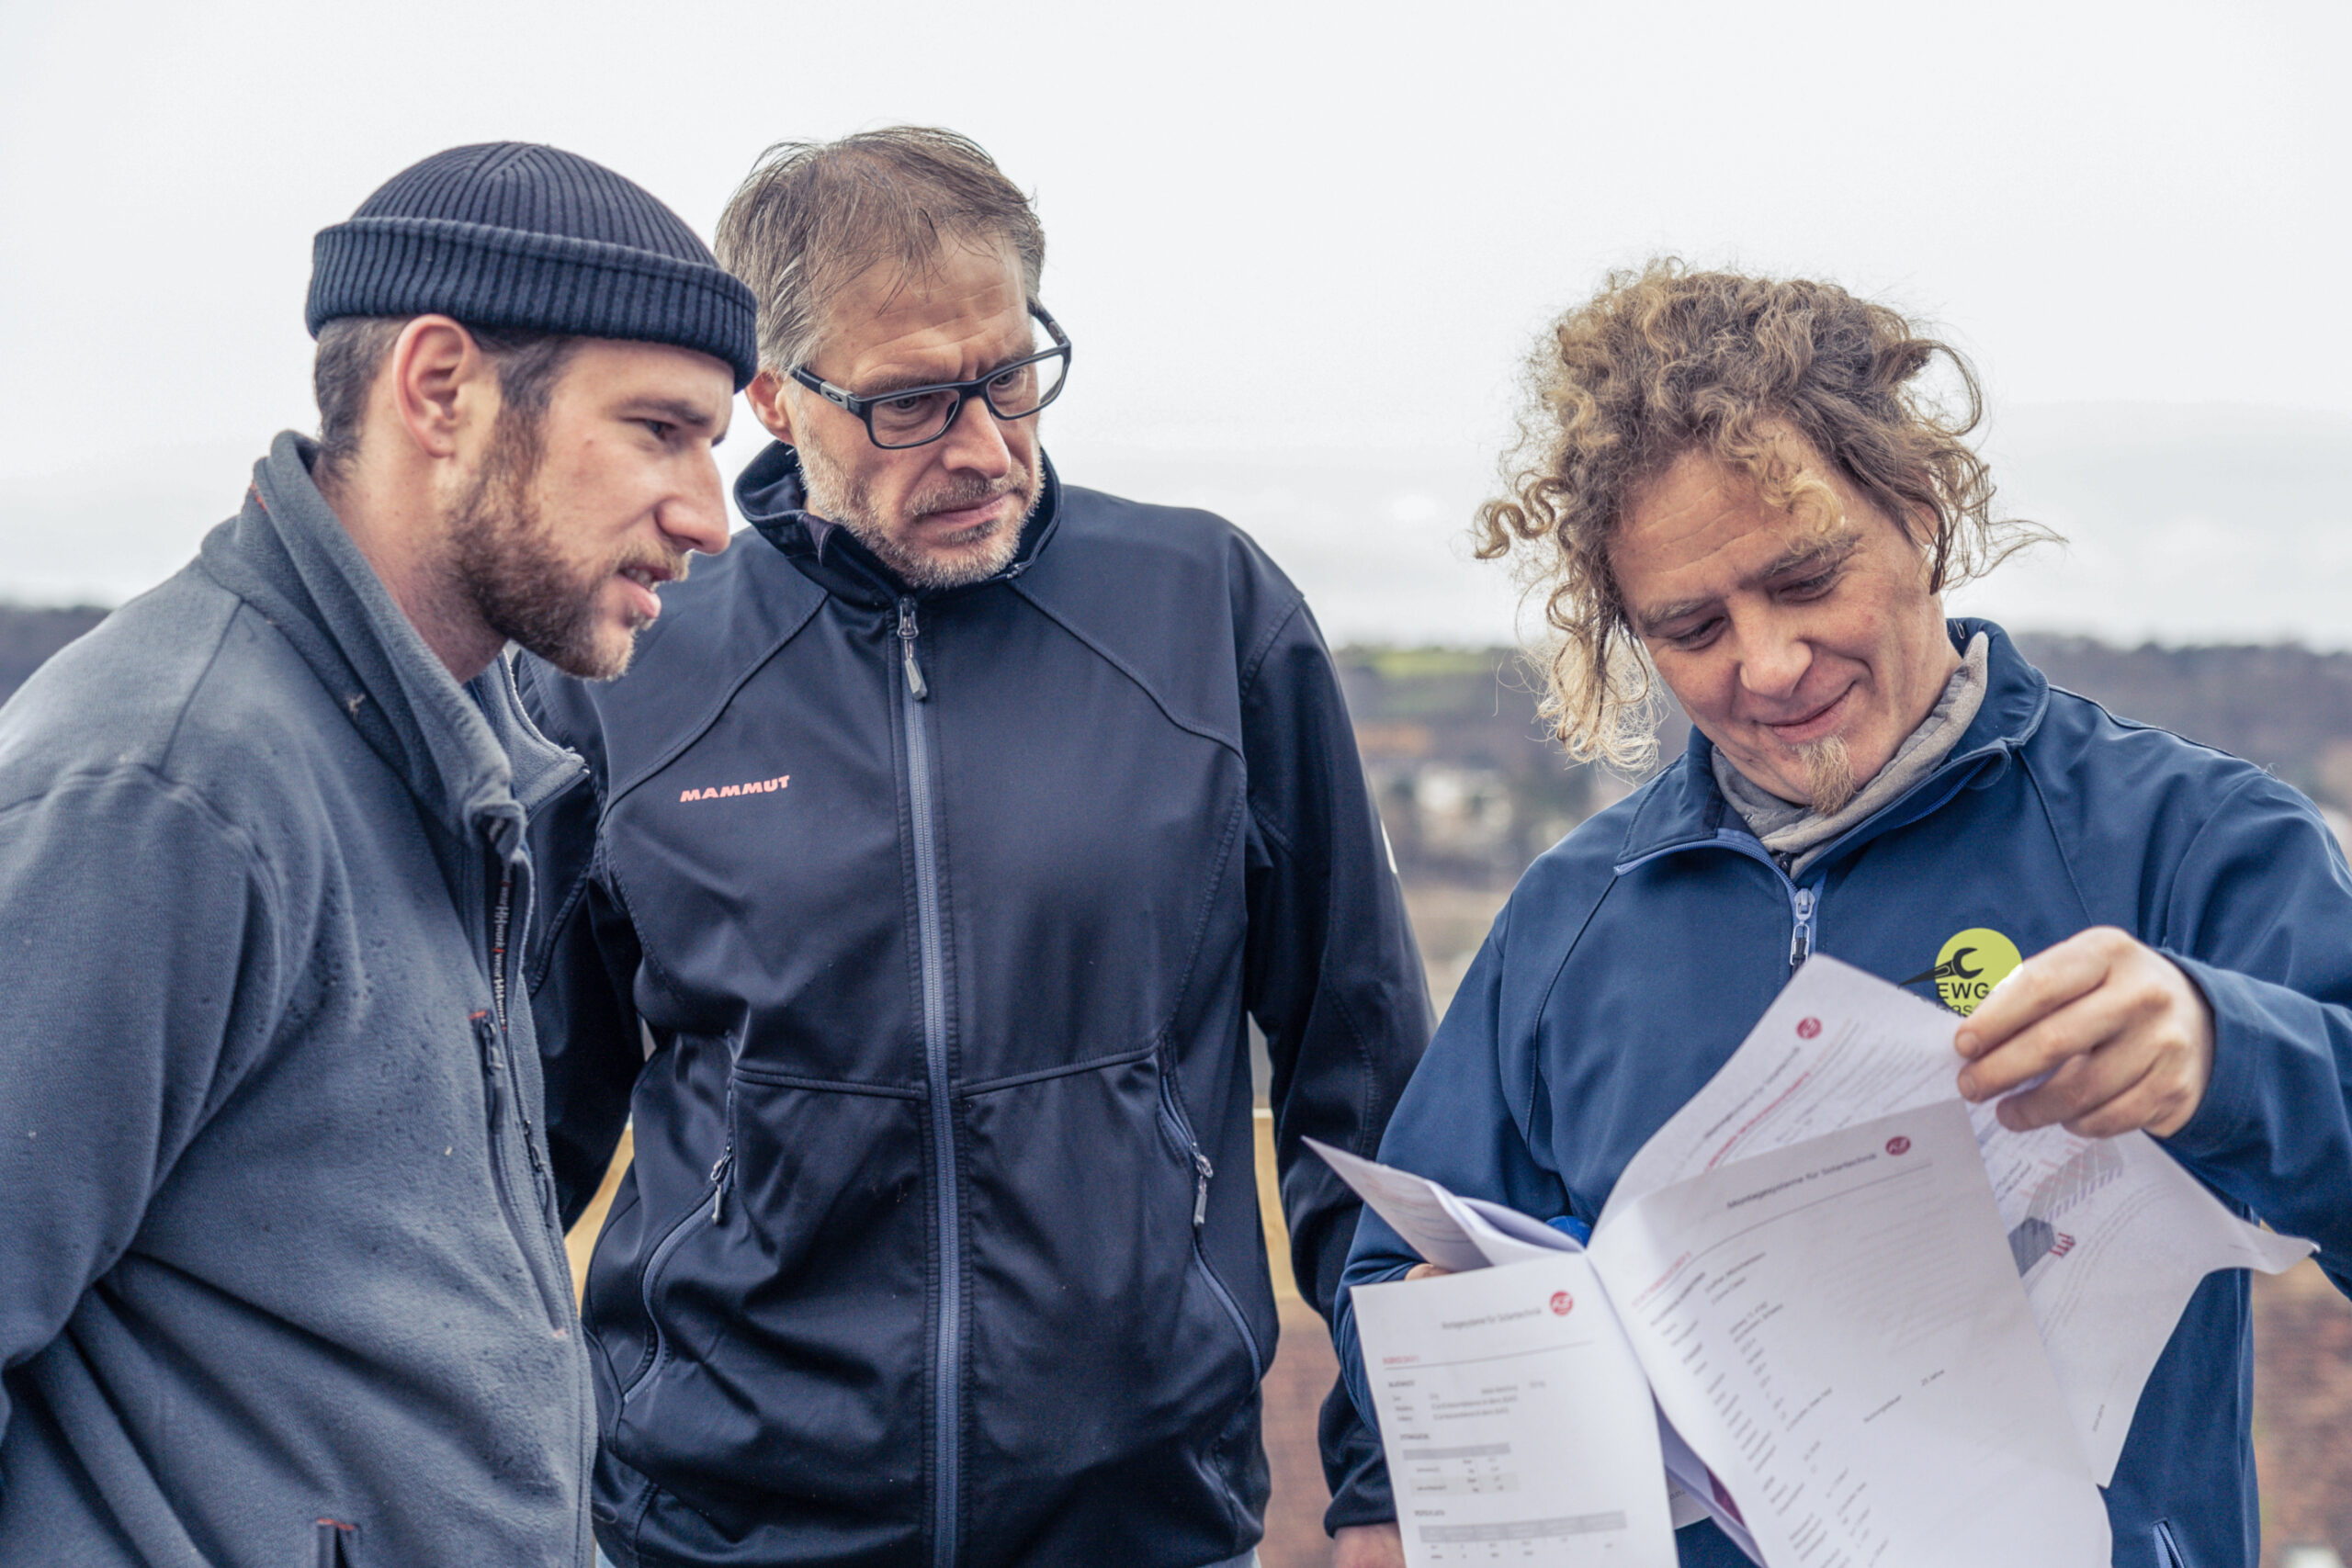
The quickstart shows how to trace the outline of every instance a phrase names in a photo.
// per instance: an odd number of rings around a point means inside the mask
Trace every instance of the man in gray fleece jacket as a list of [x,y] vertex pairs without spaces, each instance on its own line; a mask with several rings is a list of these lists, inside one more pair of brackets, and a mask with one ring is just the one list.
[[608,170],[550,148],[504,144],[452,150],[404,172],[319,240],[309,320],[320,341],[321,443],[282,434],[197,560],[54,659],[0,713],[0,1563],[264,1568],[586,1565],[594,1406],[540,1134],[538,1059],[511,952],[532,897],[525,819],[580,767],[524,719],[502,651],[510,638],[577,674],[615,674],[689,551],[725,547],[725,513],[711,449],[753,364],[752,298],[662,204]]

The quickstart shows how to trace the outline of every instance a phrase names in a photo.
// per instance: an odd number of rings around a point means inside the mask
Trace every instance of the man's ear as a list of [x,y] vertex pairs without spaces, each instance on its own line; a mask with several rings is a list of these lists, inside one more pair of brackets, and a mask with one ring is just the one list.
[[763,368],[745,389],[746,400],[760,422],[775,438],[787,444],[796,445],[785,378],[773,370]]
[[448,316],[429,314],[413,318],[402,329],[389,356],[389,394],[400,423],[422,456],[441,460],[457,456],[469,429],[487,429],[495,419],[499,400],[496,367],[468,330]]

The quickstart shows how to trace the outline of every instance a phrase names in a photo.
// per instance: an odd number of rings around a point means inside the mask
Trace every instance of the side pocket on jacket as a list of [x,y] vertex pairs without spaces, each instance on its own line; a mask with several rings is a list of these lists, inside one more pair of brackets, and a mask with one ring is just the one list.
[[669,1350],[668,1337],[657,1306],[657,1293],[663,1269],[681,1247],[701,1230],[724,1224],[735,1152],[736,1088],[730,1076],[725,1101],[723,1146],[709,1172],[707,1189],[693,1209],[674,1222],[649,1257],[640,1281],[640,1305],[650,1328],[646,1349],[637,1371],[619,1388],[619,1402],[624,1407],[659,1366]]
[[349,1548],[357,1534],[356,1526],[323,1517],[315,1520],[312,1553],[309,1568],[358,1568]]
[[1192,1168],[1195,1179],[1192,1244],[1193,1264],[1200,1272],[1242,1342],[1250,1360],[1254,1382],[1262,1382],[1266,1372],[1265,1356],[1238,1301],[1214,1269],[1201,1244],[1201,1230],[1205,1222],[1209,1185],[1215,1175],[1214,1168],[1201,1148],[1174,1089],[1169,1070],[1163,1063],[1157,1069],[1160,1116],[1163,1125]]
[[2154,1526],[2154,1545],[2160,1568],[2190,1568],[2188,1559],[2178,1547],[2171,1530],[2168,1519],[2159,1519]]

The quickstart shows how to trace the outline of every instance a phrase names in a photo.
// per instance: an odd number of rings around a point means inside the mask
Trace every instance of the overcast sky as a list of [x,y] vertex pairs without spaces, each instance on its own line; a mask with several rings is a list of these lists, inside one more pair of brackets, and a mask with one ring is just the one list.
[[[2331,604],[2352,602],[2352,557],[2293,606],[2265,595],[2271,567],[2237,561],[2228,593],[2086,609],[2083,595],[2115,584],[2081,558],[2129,556],[2143,524],[2188,572],[2250,528],[2267,562],[2352,523],[2324,473],[2352,440],[2352,312],[2343,309],[2352,151],[2341,99],[2352,8],[2332,6],[1238,6],[922,5],[79,4],[0,7],[0,597],[120,596],[170,568],[235,501],[244,468],[277,428],[312,424],[301,309],[313,236],[399,168],[447,144],[502,138],[552,141],[644,183],[704,232],[763,145],[908,119],[970,132],[1037,198],[1050,235],[1044,295],[1078,344],[1071,390],[1048,416],[1047,446],[1071,479],[1227,507],[1294,567],[1334,630],[1489,640],[1508,635],[1508,592],[1453,547],[1508,426],[1517,365],[1545,318],[1649,254],[1829,276],[1931,319],[1976,360],[2030,494],[2045,512],[2088,459],[2050,434],[2088,428],[2145,449],[2124,471],[2154,502],[2092,485],[2075,557],[2019,578],[2007,604],[2115,634],[2296,635],[2340,644]],[[2278,461],[2311,471],[2251,511],[2238,438],[2291,427],[2310,437]],[[2209,491],[2162,517],[2169,451],[2195,446]],[[2175,405],[2147,430],[2095,408],[2126,401]],[[729,466],[757,449],[741,410]]]

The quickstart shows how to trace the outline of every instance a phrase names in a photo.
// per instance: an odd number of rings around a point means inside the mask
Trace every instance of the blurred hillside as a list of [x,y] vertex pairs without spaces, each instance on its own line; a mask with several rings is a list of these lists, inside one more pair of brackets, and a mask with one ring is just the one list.
[[[1592,812],[1628,792],[1629,783],[1599,768],[1568,765],[1536,717],[1537,675],[1511,650],[1348,646],[1337,657],[1365,763],[1396,855],[1437,1006],[1444,1008],[1510,887],[1528,862]],[[2123,649],[2088,638],[2024,635],[2019,644],[2056,683],[2099,700],[2120,715],[2159,725],[2258,762],[2314,796],[2343,832],[2352,807],[2352,653],[2318,654],[2294,645]],[[2290,1546],[2323,1542],[2352,1551],[2352,1308],[2309,1262],[2279,1280],[2256,1279],[2256,1446],[2265,1499],[2265,1562],[2279,1568]],[[1275,1486],[1261,1557],[1269,1568],[1324,1568],[1329,1551],[1319,1523],[1326,1495],[1314,1446],[1317,1410],[1336,1370],[1319,1322],[1277,1269],[1284,1329],[1265,1388],[1266,1439]],[[0,608],[0,701],[15,691],[42,660],[103,618],[101,610]],[[1285,1257],[1263,1110],[1260,1177],[1273,1258]],[[1686,726],[1677,715],[1661,726],[1661,755],[1669,759],[1683,747]],[[579,1264],[596,1231],[591,1220],[572,1238]]]
[[47,608],[0,605],[0,702],[4,702],[50,655],[96,625],[107,612],[91,606]]
[[[1539,672],[1510,649],[1405,649],[1361,646],[1338,650],[1342,677],[1363,756],[1401,871],[1408,881],[1471,888],[1510,883],[1530,861],[1586,816],[1626,793],[1628,783],[1602,769],[1567,763],[1536,716]],[[2295,645],[2124,649],[2089,638],[2026,633],[2018,643],[2055,684],[2097,700],[2120,716],[2154,724],[2259,763],[2311,795],[2340,821],[2352,814],[2352,653],[2317,653]],[[1672,712],[1659,728],[1661,760],[1670,761],[1684,746],[1688,722]]]

